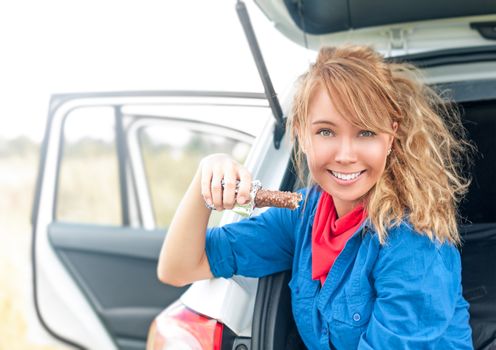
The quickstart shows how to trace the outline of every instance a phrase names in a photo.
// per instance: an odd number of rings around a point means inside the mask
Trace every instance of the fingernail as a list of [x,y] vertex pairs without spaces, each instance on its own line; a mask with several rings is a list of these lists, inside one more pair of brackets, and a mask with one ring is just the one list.
[[211,200],[210,199],[206,199],[206,203],[210,206],[212,206],[213,205]]

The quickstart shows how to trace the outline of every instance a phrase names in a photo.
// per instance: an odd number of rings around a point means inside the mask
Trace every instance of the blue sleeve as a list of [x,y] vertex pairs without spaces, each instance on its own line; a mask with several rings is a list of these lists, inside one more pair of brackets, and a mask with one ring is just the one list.
[[206,253],[212,273],[215,277],[223,277],[227,278],[236,275],[251,277],[260,277],[281,271],[291,269],[295,244],[295,232],[298,221],[298,216],[301,212],[300,208],[293,210],[277,208],[270,208],[260,215],[234,223],[228,224],[221,227],[209,228],[206,235]]
[[[461,295],[461,264],[459,252],[454,245],[434,243],[426,236],[422,236],[410,229],[403,229],[400,235],[392,234],[387,244],[381,248],[378,259],[373,271],[376,299],[367,329],[361,336],[358,349],[431,349],[444,348],[441,343],[445,341],[447,333],[452,333],[453,321],[465,314],[456,312],[462,302],[466,303]],[[455,334],[455,338],[459,337],[463,346],[456,349],[471,349],[471,333],[468,324],[468,312],[466,312],[467,317],[457,326],[462,334]]]

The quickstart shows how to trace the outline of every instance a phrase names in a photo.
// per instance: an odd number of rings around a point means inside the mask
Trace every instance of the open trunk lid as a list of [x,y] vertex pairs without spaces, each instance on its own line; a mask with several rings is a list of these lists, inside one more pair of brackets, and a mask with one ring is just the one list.
[[465,1],[461,0],[437,0],[433,1],[423,0],[411,2],[388,0],[371,1],[363,0],[315,0],[311,1],[293,0],[254,0],[257,4],[280,32],[298,44],[315,50],[324,45],[337,45],[349,42],[372,45],[378,50],[390,56],[403,55],[445,49],[491,45],[496,45],[496,1],[482,0]]

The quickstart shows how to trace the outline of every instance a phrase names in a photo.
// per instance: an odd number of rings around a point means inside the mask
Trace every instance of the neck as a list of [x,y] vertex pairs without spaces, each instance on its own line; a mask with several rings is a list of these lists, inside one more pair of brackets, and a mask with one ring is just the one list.
[[354,210],[361,202],[361,200],[353,201],[352,202],[348,201],[344,201],[336,200],[333,198],[334,199],[334,203],[336,210],[337,218],[343,217],[344,216]]
[[336,212],[338,218],[339,218],[344,216],[353,210],[354,206],[349,204],[343,205],[337,205],[339,204],[335,202]]

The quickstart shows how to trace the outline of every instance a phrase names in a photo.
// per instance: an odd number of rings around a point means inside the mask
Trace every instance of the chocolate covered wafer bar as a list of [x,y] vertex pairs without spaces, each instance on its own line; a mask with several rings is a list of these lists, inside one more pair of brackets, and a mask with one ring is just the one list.
[[[263,189],[260,181],[254,179],[252,186],[250,195],[251,199],[248,203],[242,205],[238,204],[235,204],[232,210],[242,216],[249,216],[252,214],[255,207],[261,208],[264,207],[275,207],[292,209],[293,210],[299,207],[299,203],[302,199],[302,194],[285,191],[275,191]],[[204,203],[210,209],[215,210],[215,206]],[[239,180],[236,186],[236,194],[239,184]],[[224,186],[223,180],[220,185]]]
[[300,193],[296,193],[287,191],[275,191],[267,190],[260,188],[257,192],[255,198],[255,207],[261,208],[264,207],[275,207],[292,209],[293,210],[299,207],[299,203],[302,199],[302,195]]

